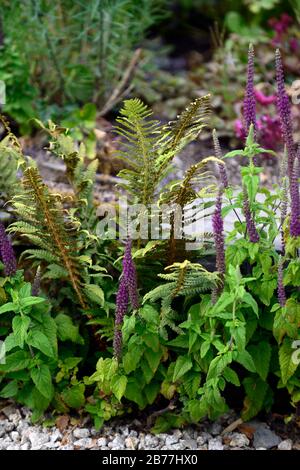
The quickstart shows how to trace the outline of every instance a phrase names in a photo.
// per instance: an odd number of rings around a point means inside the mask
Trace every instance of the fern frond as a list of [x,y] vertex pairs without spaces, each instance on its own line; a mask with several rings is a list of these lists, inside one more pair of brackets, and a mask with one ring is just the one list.
[[[23,194],[17,196],[16,201],[12,200],[15,210],[19,217],[26,219],[11,224],[10,231],[17,232],[28,239],[40,249],[26,250],[30,258],[43,259],[49,263],[48,270],[45,275],[52,278],[64,277],[68,277],[82,307],[85,308],[85,300],[82,291],[82,267],[78,258],[77,251],[77,241],[73,227],[68,225],[68,221],[61,205],[60,197],[49,192],[48,188],[43,182],[36,168],[29,167],[24,170],[24,175],[22,181]],[[29,222],[27,219],[29,215]]]
[[167,282],[158,286],[144,296],[143,303],[148,302],[146,301],[155,302],[161,299],[161,328],[164,333],[165,327],[168,326],[174,331],[178,331],[178,327],[174,323],[175,313],[172,307],[172,301],[177,297],[188,297],[211,290],[218,283],[218,277],[216,273],[212,273],[206,270],[202,265],[185,260],[183,263],[174,263],[174,264],[165,268],[166,273],[159,274],[159,277]]
[[123,108],[120,112],[120,116],[117,118],[118,126],[116,126],[117,133],[122,136],[125,140],[122,151],[118,154],[118,158],[121,158],[127,161],[131,168],[129,171],[125,169],[121,172],[119,176],[131,182],[133,186],[127,185],[126,189],[132,194],[136,202],[140,202],[145,205],[151,204],[156,186],[156,170],[155,165],[157,136],[160,131],[159,122],[150,118],[152,111],[138,99],[126,100]]
[[194,100],[174,121],[170,121],[164,130],[170,140],[168,146],[178,150],[191,141],[197,138],[203,128],[208,117],[210,102],[210,95],[205,95],[207,96],[200,97]]

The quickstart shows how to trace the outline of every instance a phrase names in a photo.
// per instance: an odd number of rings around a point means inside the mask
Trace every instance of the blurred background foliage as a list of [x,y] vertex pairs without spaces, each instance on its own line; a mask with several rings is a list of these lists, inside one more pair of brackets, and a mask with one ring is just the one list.
[[2,110],[20,134],[30,135],[33,130],[30,118],[51,119],[71,129],[78,140],[88,139],[91,149],[95,143],[94,129],[99,126],[99,118],[113,119],[125,97],[137,95],[154,108],[155,113],[162,119],[176,116],[190,100],[209,91],[212,95],[212,104],[218,115],[213,124],[224,137],[239,138],[234,124],[239,115],[245,81],[246,52],[250,41],[254,44],[258,56],[257,87],[263,94],[274,93],[269,84],[273,81],[273,57],[275,46],[283,50],[290,83],[297,75],[300,63],[300,35],[299,31],[300,0],[151,0],[22,0],[0,0],[0,80],[5,81],[7,98]]

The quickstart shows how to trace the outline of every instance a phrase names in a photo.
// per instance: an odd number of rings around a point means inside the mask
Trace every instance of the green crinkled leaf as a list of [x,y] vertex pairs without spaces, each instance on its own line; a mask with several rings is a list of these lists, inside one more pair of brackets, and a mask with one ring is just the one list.
[[279,350],[279,360],[281,376],[282,381],[285,386],[288,380],[292,377],[298,367],[298,363],[293,360],[293,354],[296,350],[292,348],[292,340],[288,338],[285,338]]
[[0,364],[0,371],[5,371],[9,372],[23,370],[21,369],[26,369],[30,364],[32,361],[32,359],[29,352],[28,351],[20,350],[5,356],[5,362],[4,364]]
[[157,369],[160,363],[161,358],[163,354],[163,352],[162,350],[158,350],[157,352],[150,349],[147,349],[144,354],[150,367],[153,372],[154,373]]
[[12,325],[14,337],[14,339],[17,344],[20,348],[23,348],[27,335],[27,331],[29,327],[31,321],[29,317],[24,315],[22,316],[16,316],[13,318]]
[[148,404],[150,405],[153,404],[158,395],[160,391],[160,384],[159,382],[155,382],[153,381],[144,388],[144,392],[146,396]]
[[227,366],[223,371],[222,376],[223,374],[223,376],[227,382],[231,383],[236,386],[240,386],[240,382],[239,378],[237,374],[234,370]]
[[232,353],[233,352],[229,351],[224,354],[219,355],[214,358],[211,362],[209,368],[207,376],[207,381],[213,378],[218,378],[222,373],[226,366],[227,367],[232,361]]
[[32,379],[32,380],[40,393],[46,398],[50,400],[53,396],[53,388],[50,369],[49,368],[46,364],[41,364],[36,367],[30,371],[30,375]]
[[173,378],[173,382],[175,382],[178,380],[192,368],[193,364],[191,358],[187,356],[179,356],[176,361],[174,369]]
[[128,374],[135,370],[139,365],[140,361],[141,358],[144,352],[144,348],[139,345],[132,345],[126,353],[123,358],[123,365],[125,373]]
[[235,361],[239,363],[245,367],[248,371],[252,372],[256,372],[256,370],[254,362],[251,356],[248,351],[245,350],[243,351],[236,352],[236,354],[234,356]]
[[49,340],[45,334],[39,330],[35,329],[37,330],[33,331],[31,330],[28,334],[27,340],[26,340],[29,345],[37,349],[47,356],[52,358],[54,355],[53,349],[51,345]]
[[74,343],[83,344],[83,340],[79,333],[79,326],[75,326],[72,321],[72,320],[69,316],[62,313],[60,313],[54,319],[57,326],[57,332],[58,338],[62,341],[70,341]]
[[116,375],[112,377],[111,382],[111,389],[114,394],[119,401],[121,400],[121,399],[124,395],[126,389],[127,383],[127,377],[123,375],[121,376]]
[[253,359],[257,373],[260,375],[261,379],[265,381],[267,378],[269,371],[271,356],[271,348],[270,344],[265,341],[262,341],[254,345],[249,346],[249,351]]
[[243,420],[248,420],[252,418],[258,414],[262,410],[268,389],[269,389],[268,384],[259,377],[257,376],[251,376],[244,379],[243,383],[246,392],[246,396],[244,402],[244,409],[242,415]]
[[71,408],[78,409],[82,407],[84,405],[85,401],[85,397],[84,392],[85,392],[85,388],[84,384],[80,383],[69,387],[61,393],[61,396],[66,405]]
[[17,380],[12,380],[1,389],[0,393],[0,397],[3,398],[12,398],[16,396],[18,392],[18,384]]

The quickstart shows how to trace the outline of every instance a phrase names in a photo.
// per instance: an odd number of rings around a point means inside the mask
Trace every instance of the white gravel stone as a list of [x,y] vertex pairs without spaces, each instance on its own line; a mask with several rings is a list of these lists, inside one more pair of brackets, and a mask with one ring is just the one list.
[[30,430],[28,434],[28,437],[31,444],[31,449],[34,450],[38,450],[45,444],[49,441],[49,435],[42,433],[38,431],[34,431]]
[[74,447],[78,447],[89,448],[93,447],[93,440],[90,438],[82,438],[73,442]]
[[81,427],[75,428],[70,424],[67,428],[60,431],[56,426],[49,428],[44,428],[40,425],[34,425],[30,422],[31,414],[26,408],[20,408],[12,406],[5,407],[4,419],[0,420],[0,450],[74,450],[137,450],[141,449],[182,450],[232,450],[249,449],[264,450],[275,447],[279,450],[290,450],[294,448],[300,448],[300,445],[290,439],[281,440],[265,423],[258,421],[251,421],[255,430],[254,443],[243,434],[238,432],[227,433],[225,438],[221,434],[223,429],[234,420],[235,415],[230,416],[215,423],[204,422],[196,428],[189,427],[182,430],[178,429],[156,435],[139,429],[143,429],[142,424],[136,420],[124,424],[124,421],[113,420],[102,427],[100,432],[90,425],[88,419],[81,421]]
[[292,450],[293,443],[291,439],[286,439],[282,441],[278,446],[278,450]]
[[223,450],[224,448],[221,437],[215,437],[217,438],[210,439],[208,442],[208,450]]
[[195,450],[197,449],[197,441],[193,439],[185,439],[180,441],[184,446],[186,449]]
[[78,428],[73,430],[73,436],[77,439],[81,439],[88,438],[90,435],[90,430],[86,428]]
[[20,441],[20,436],[18,432],[16,431],[12,431],[10,435],[13,442],[16,442]]
[[60,441],[62,438],[63,437],[60,431],[59,430],[54,428],[54,429],[51,434],[50,437],[50,441],[53,443],[57,442],[55,441]]
[[[178,437],[175,435],[170,435],[166,437],[165,442],[166,446],[172,446],[170,445],[174,444],[178,443]],[[158,445],[158,442],[157,443]]]
[[102,438],[98,438],[97,442],[97,446],[101,447],[100,448],[108,446],[107,445],[107,439],[104,437],[100,437]]
[[196,440],[197,444],[201,446],[202,445],[208,442],[212,438],[211,434],[210,434],[206,432],[201,432],[201,434],[197,436]]
[[30,445],[29,442],[27,442],[25,443],[20,446],[20,450],[28,450],[30,449]]
[[121,450],[125,448],[125,444],[123,439],[122,438],[118,433],[113,440],[107,446],[113,450]]
[[250,442],[248,438],[244,434],[238,433],[232,433],[230,437],[231,437],[231,439],[230,444],[229,442],[230,447],[245,447],[249,446]]
[[20,445],[15,443],[10,445],[5,449],[8,450],[20,450]]
[[7,449],[8,446],[12,444],[12,442],[9,436],[7,436],[3,438],[0,438],[0,450],[4,450]]

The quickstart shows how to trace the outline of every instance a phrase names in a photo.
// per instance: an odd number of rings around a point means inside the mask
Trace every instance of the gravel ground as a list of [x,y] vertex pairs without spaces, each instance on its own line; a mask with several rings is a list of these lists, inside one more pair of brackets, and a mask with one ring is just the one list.
[[124,450],[138,450],[142,449],[151,450],[264,450],[268,449],[281,450],[300,450],[300,440],[283,439],[278,435],[265,423],[258,421],[253,421],[246,423],[241,423],[233,413],[229,413],[219,421],[212,423],[204,423],[194,428],[188,427],[182,430],[173,430],[169,432],[156,435],[143,431],[141,422],[137,420],[125,421],[119,420],[106,425],[98,432],[86,422],[83,428],[78,425],[69,425],[69,417],[60,417],[58,427],[44,427],[40,425],[32,425],[30,421],[30,412],[25,408],[7,405],[0,412],[0,450]]

